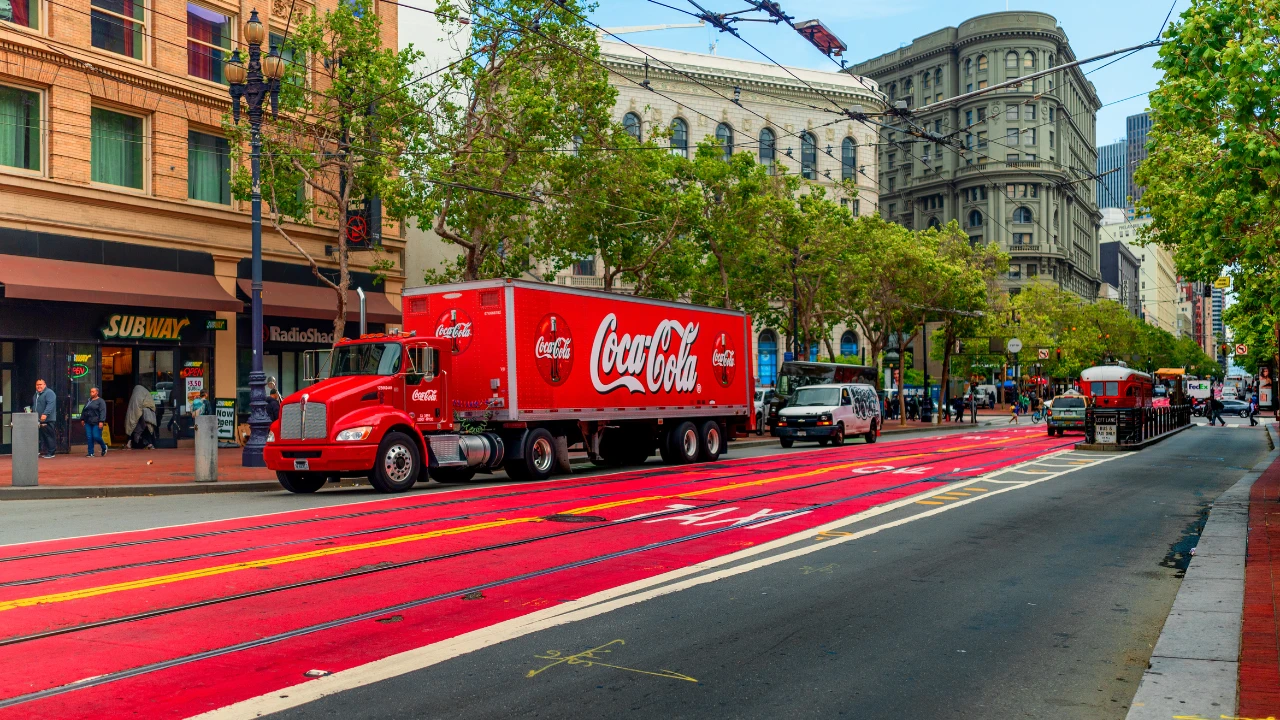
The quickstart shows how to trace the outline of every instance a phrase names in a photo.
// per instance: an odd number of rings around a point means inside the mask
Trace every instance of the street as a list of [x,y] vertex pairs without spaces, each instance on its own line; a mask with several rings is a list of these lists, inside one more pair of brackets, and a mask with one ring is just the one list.
[[[463,706],[472,717],[599,717],[624,707],[647,717],[747,717],[851,714],[860,717],[1123,717],[1180,582],[1179,573],[1208,504],[1269,449],[1261,429],[1193,428],[1147,450],[1124,455],[1072,451],[1076,438],[1046,438],[1041,426],[767,454],[764,448],[712,465],[581,474],[527,486],[507,483],[374,499],[367,494],[203,496],[180,499],[219,521],[190,526],[4,547],[0,562],[0,656],[27,667],[2,681],[0,717],[249,717],[279,710],[283,717],[403,718],[444,716]],[[190,518],[171,497],[45,502],[53,514],[78,501],[109,504],[117,525],[160,526]],[[67,537],[91,533],[96,521],[86,518],[54,532]],[[0,512],[18,519],[34,502],[10,502]],[[309,510],[252,517],[303,503]]]

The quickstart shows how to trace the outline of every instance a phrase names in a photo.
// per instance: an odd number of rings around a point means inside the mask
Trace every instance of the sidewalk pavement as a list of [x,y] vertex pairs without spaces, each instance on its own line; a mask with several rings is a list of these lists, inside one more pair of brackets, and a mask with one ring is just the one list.
[[1280,509],[1274,505],[1280,492],[1280,450],[1275,450],[1276,426],[1273,422],[1265,428],[1274,451],[1214,501],[1179,590],[1127,716],[1127,720],[1167,720],[1171,717],[1222,717],[1261,718],[1274,716],[1280,705],[1280,653],[1277,641],[1280,622],[1276,607],[1280,598],[1280,528]]
[[[219,449],[219,480],[214,483],[195,483],[194,478],[194,448],[144,450],[111,450],[105,457],[85,458],[82,447],[79,452],[39,460],[39,486],[12,488],[12,456],[0,455],[0,500],[188,494],[224,492],[262,492],[280,490],[274,472],[261,468],[246,468],[241,465],[241,449]],[[973,431],[989,423],[980,418],[978,425],[951,423],[936,426],[913,421],[901,426],[891,419],[881,434],[889,436],[907,432],[948,432]],[[753,436],[732,441],[730,451],[756,447],[778,446],[777,438]],[[574,452],[571,461],[575,465],[589,462],[583,454]],[[850,443],[861,442],[855,438]]]

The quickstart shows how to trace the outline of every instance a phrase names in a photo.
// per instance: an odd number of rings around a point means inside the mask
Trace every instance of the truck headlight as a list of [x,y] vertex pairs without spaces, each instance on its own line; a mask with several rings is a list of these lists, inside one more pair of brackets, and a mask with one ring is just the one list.
[[273,430],[269,430],[266,442],[269,443],[275,442],[275,438]]
[[367,439],[371,433],[372,427],[368,426],[351,428],[341,431],[336,435],[335,440],[341,442],[361,441]]
[[828,413],[829,414],[823,414],[819,416],[817,421],[817,425],[822,426],[827,426],[832,425],[833,421],[832,415]]

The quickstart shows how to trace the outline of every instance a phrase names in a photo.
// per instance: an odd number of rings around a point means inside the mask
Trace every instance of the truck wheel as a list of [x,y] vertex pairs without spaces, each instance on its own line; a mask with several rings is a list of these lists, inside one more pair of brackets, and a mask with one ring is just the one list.
[[439,483],[465,483],[470,481],[476,476],[476,469],[467,467],[439,467],[431,468],[428,472],[430,477]]
[[276,476],[283,488],[292,493],[313,493],[320,489],[326,482],[325,476],[307,473],[278,471]]
[[867,444],[874,444],[877,440],[877,427],[875,422],[873,421],[870,426],[868,432],[864,434],[864,438]]
[[390,432],[383,439],[378,448],[374,467],[370,474],[370,482],[379,492],[390,493],[409,491],[417,481],[422,468],[419,448],[412,438],[402,432]]
[[556,465],[556,456],[554,439],[550,432],[544,428],[535,428],[526,433],[523,448],[522,459],[512,459],[503,464],[511,480],[543,480],[550,476]]
[[699,438],[699,459],[704,462],[712,462],[718,460],[725,449],[724,435],[720,424],[714,420],[710,420],[703,423],[700,429]]
[[679,423],[671,433],[669,439],[670,450],[675,464],[685,464],[697,461],[701,443],[697,427],[691,421],[684,421]]
[[794,439],[790,437],[781,437],[780,440],[781,447],[785,448],[789,448],[793,447]]
[[659,432],[658,439],[658,448],[661,459],[664,464],[675,464],[677,461],[676,456],[672,450],[672,434],[676,426],[674,425],[667,425]]
[[625,464],[643,465],[653,453],[654,435],[648,427],[639,427],[627,440]]
[[843,424],[839,423],[830,437],[830,444],[833,446],[840,446],[844,444],[845,438],[845,432]]

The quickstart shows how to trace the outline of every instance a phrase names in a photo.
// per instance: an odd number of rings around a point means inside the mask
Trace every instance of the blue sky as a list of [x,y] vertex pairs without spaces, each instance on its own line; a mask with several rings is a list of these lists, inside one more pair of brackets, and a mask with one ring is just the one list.
[[[973,16],[1005,10],[1005,0],[956,1],[944,0],[778,0],[783,9],[800,20],[819,18],[850,47],[845,59],[857,62],[891,51],[942,26],[953,26]],[[1008,1],[1009,10],[1038,10],[1055,16],[1066,33],[1079,59],[1154,39],[1169,9],[1171,0],[1058,0],[1039,2]],[[741,35],[780,63],[813,69],[836,70],[836,66],[795,33],[781,26],[740,22]],[[1152,67],[1157,51],[1151,48],[1089,75],[1103,104],[1153,89],[1161,74]],[[629,41],[640,44],[706,53],[711,40],[717,42],[717,55],[765,60],[739,39],[704,27],[622,35]],[[592,20],[606,27],[696,22],[695,18],[644,0],[600,0]],[[1146,110],[1145,96],[1103,108],[1098,114],[1097,142],[1102,145],[1123,137],[1125,116]],[[696,0],[712,12],[728,12],[747,7],[741,0]],[[662,0],[673,7],[694,10],[687,0]],[[1174,16],[1186,8],[1188,0],[1179,0]],[[1107,61],[1085,67],[1086,71]]]

